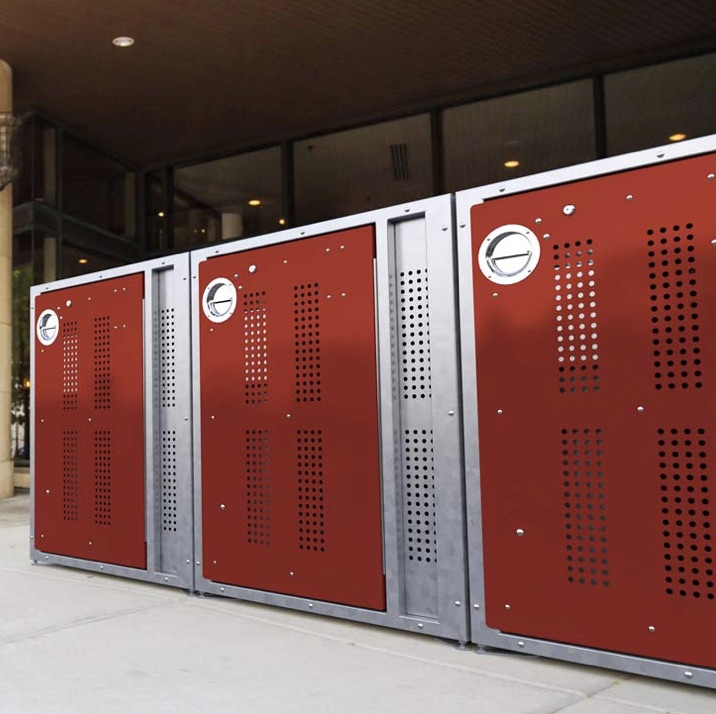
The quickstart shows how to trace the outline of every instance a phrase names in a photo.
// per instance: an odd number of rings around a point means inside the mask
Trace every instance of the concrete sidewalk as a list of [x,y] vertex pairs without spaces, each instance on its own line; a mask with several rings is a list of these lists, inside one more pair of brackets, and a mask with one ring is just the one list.
[[461,651],[449,643],[410,634],[235,601],[196,597],[171,589],[51,566],[31,565],[28,554],[29,496],[21,495],[0,503],[0,714],[100,713],[104,714],[261,713],[364,714],[458,714],[644,714],[648,713],[709,714],[716,712],[716,692],[585,667],[511,654],[479,654],[473,649]]

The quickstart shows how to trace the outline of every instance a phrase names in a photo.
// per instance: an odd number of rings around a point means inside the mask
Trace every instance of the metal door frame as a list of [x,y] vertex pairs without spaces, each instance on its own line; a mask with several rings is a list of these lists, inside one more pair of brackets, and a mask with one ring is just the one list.
[[548,187],[664,163],[716,151],[716,135],[536,174],[459,192],[456,196],[457,251],[458,269],[464,438],[471,631],[471,641],[476,644],[656,677],[681,682],[716,688],[716,672],[707,668],[691,667],[669,662],[539,639],[507,634],[487,626],[484,604],[485,593],[483,559],[482,515],[477,403],[479,397],[476,370],[472,251],[470,211],[473,206],[491,200]]
[[[370,224],[375,225],[376,247],[375,276],[377,345],[384,561],[387,603],[386,611],[382,612],[212,582],[202,576],[201,425],[199,417],[194,420],[195,516],[195,586],[198,591],[444,637],[465,642],[468,634],[465,530],[461,446],[461,410],[458,371],[458,350],[454,260],[453,201],[451,196],[442,196],[252,238],[208,247],[191,253],[192,297],[192,329],[194,414],[200,414],[201,395],[200,390],[199,317],[201,306],[198,276],[199,263],[212,257],[303,239]],[[401,576],[404,556],[401,540],[401,502],[398,443],[400,438],[398,380],[396,368],[395,304],[392,296],[395,266],[395,234],[397,224],[416,218],[424,218],[426,227],[427,257],[435,289],[430,300],[431,324],[434,328],[433,373],[434,383],[432,409],[436,472],[442,478],[437,500],[436,521],[444,534],[438,545],[443,554],[438,570],[438,618],[424,618],[405,614],[404,580]]]
[[[144,274],[143,325],[143,351],[144,375],[143,380],[145,445],[144,449],[145,527],[147,554],[147,570],[139,569],[44,552],[35,546],[35,438],[31,443],[31,497],[30,556],[35,563],[55,564],[193,590],[193,483],[191,441],[191,376],[189,270],[189,255],[183,254],[124,266],[31,287],[30,327],[31,333],[31,384],[35,385],[35,301],[38,296],[64,289],[131,275]],[[176,413],[172,418],[172,425],[177,433],[177,542],[171,568],[162,568],[161,547],[162,517],[161,488],[161,456],[156,456],[155,451],[161,443],[158,375],[156,333],[159,329],[155,322],[162,304],[160,295],[162,275],[171,275],[172,284],[165,287],[174,293],[175,324],[177,333],[175,361],[176,377]],[[36,415],[34,388],[31,394],[31,414]]]

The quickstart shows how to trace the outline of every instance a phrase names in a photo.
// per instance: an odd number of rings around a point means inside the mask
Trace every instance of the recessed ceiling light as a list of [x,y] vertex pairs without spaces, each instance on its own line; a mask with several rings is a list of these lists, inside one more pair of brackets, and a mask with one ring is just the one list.
[[165,217],[165,215],[164,211],[159,211],[157,215],[161,218]]
[[670,141],[675,142],[681,141],[687,138],[687,135],[683,133],[675,133],[671,135],[670,134],[669,139]]
[[252,199],[248,201],[248,205],[256,207],[261,205],[261,200],[259,199]]
[[519,166],[520,162],[517,160],[509,160],[504,162],[504,166],[507,168],[515,168]]
[[281,224],[282,226],[286,224],[286,220],[284,218],[280,218],[278,222],[280,226]]
[[124,36],[120,36],[113,39],[112,42],[116,47],[124,48],[132,46],[136,42],[132,37]]
[[89,262],[87,258],[80,258],[79,260],[78,258],[78,263],[83,265],[88,263]]

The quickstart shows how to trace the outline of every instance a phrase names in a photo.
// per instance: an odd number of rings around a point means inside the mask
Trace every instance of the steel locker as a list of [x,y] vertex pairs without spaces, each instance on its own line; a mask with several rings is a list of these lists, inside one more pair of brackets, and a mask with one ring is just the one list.
[[191,412],[189,302],[189,258],[184,254],[32,287],[31,297],[33,453],[31,462],[32,490],[31,557],[36,561],[92,570],[187,588],[193,588]]
[[203,249],[192,254],[196,487],[196,588],[202,591],[465,640],[467,631],[463,504],[461,483],[460,432],[451,198],[443,197]]
[[472,636],[477,643],[715,687],[716,658],[704,631],[712,625],[716,609],[712,510],[715,486],[711,451],[716,432],[713,406],[716,401],[716,291],[715,140],[711,137],[466,191],[457,195],[460,293]]

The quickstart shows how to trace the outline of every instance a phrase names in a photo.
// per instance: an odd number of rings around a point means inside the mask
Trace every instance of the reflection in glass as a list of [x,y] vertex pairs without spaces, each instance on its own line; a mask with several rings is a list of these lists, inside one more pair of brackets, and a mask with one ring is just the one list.
[[175,226],[186,231],[187,243],[194,242],[197,229],[202,242],[209,242],[220,238],[224,240],[251,236],[280,229],[282,216],[281,147],[272,148],[248,153],[177,169],[175,173],[175,191],[179,205],[174,208],[187,213],[186,217],[175,216]]
[[584,80],[482,101],[445,110],[443,117],[446,191],[456,191],[591,160],[596,157],[592,81]]
[[605,79],[605,92],[608,154],[613,155],[668,144],[671,137],[695,138],[713,133],[716,126],[716,53],[608,75]]
[[429,115],[425,114],[297,142],[294,146],[296,221],[301,224],[352,214],[426,197],[432,195],[432,165],[430,123]]

